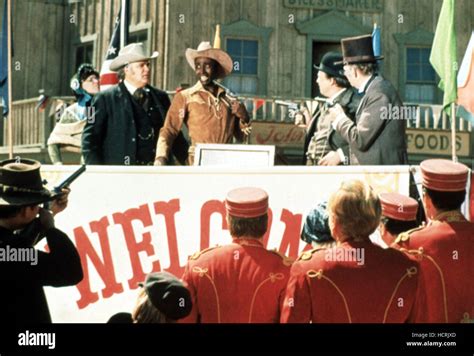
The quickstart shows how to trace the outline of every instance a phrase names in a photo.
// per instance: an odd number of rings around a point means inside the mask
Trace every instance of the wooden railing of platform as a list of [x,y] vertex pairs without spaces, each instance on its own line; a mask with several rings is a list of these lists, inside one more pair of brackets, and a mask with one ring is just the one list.
[[[20,153],[31,148],[39,149],[45,151],[47,140],[54,126],[57,116],[54,112],[60,102],[73,103],[74,97],[50,97],[48,106],[43,110],[38,110],[37,105],[37,99],[27,99],[13,102],[12,115],[8,117],[13,121],[14,135],[13,133],[15,151]],[[289,104],[313,108],[318,102],[305,98],[295,98],[242,96],[238,98],[244,102],[252,119],[257,122],[280,123],[294,123],[289,114]],[[405,103],[407,122],[407,128],[430,130],[451,130],[450,120],[442,110],[442,106],[425,104]],[[0,151],[4,154],[7,150],[7,140],[8,134],[6,121],[2,120],[0,129],[3,133],[0,137]],[[472,133],[472,124],[461,118],[456,118],[456,132]],[[174,93],[169,92],[171,98]]]

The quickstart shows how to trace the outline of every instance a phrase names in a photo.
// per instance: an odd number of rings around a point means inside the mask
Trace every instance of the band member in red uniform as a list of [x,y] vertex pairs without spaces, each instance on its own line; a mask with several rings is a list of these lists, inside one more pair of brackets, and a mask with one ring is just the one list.
[[474,224],[466,220],[460,210],[465,198],[468,169],[465,165],[441,159],[424,160],[420,165],[423,188],[423,202],[427,216],[430,222],[425,226],[400,234],[396,241],[401,250],[407,252],[416,257],[420,264],[420,287],[424,292],[419,304],[421,309],[417,313],[415,322],[444,322],[455,323],[472,321],[474,314],[474,288],[472,284],[474,269]]
[[391,246],[399,234],[410,230],[419,226],[417,219],[418,203],[414,198],[397,193],[381,193],[379,197],[382,209],[382,214],[381,223],[379,228],[381,239],[379,245],[382,247],[387,248]]
[[193,302],[193,308],[189,317],[183,320],[187,322],[216,323],[278,323],[291,263],[289,259],[276,252],[267,250],[263,244],[262,238],[267,230],[268,214],[268,195],[264,190],[256,188],[238,188],[229,192],[226,199],[227,221],[233,241],[228,245],[212,248],[196,253],[189,259],[183,278],[191,294]]
[[332,235],[338,243],[336,247],[325,249],[317,248],[311,251],[304,252],[292,267],[283,308],[281,322],[302,323],[399,323],[409,321],[415,304],[415,299],[418,276],[418,267],[417,263],[395,249],[384,249],[372,243],[369,238],[379,225],[381,214],[381,205],[378,197],[366,183],[356,180],[343,183],[338,191],[333,194],[328,202],[329,222]]

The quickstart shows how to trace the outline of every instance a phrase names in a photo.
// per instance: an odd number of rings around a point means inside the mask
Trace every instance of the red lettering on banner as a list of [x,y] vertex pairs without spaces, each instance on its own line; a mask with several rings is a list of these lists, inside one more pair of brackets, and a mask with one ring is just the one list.
[[222,218],[222,229],[228,229],[227,225],[226,216],[226,209],[224,204],[222,201],[214,200],[210,200],[203,204],[201,210],[201,214],[200,219],[201,229],[200,250],[203,250],[209,247],[210,241],[210,219],[212,214],[217,213],[221,214]]
[[273,141],[277,144],[282,142],[283,138],[282,139],[283,135],[283,134],[279,132],[276,132],[274,135],[274,139]]
[[[144,204],[137,208],[133,208],[129,209],[123,213],[115,213],[112,215],[115,223],[121,225],[124,234],[125,240],[129,254],[133,275],[128,281],[130,289],[136,289],[139,283],[145,281],[146,274],[144,273],[140,259],[139,253],[143,251],[149,256],[156,254],[151,243],[151,235],[149,232],[145,232],[142,236],[142,241],[138,242],[131,222],[135,220],[141,221],[144,227],[152,226],[152,221],[148,205]],[[159,259],[152,262],[152,271],[160,271],[161,269]]]
[[80,299],[76,302],[80,310],[91,304],[99,300],[98,293],[91,291],[90,280],[87,256],[96,269],[105,284],[102,294],[103,298],[108,298],[115,294],[122,293],[123,289],[122,285],[116,281],[115,272],[111,252],[107,230],[109,222],[106,216],[98,221],[94,221],[89,224],[92,232],[97,234],[99,238],[102,253],[103,257],[103,261],[101,260],[82,227],[75,228],[74,233],[77,249],[80,256],[84,274],[84,278],[77,286],[80,293]]
[[268,135],[265,137],[262,136],[261,133],[257,133],[256,138],[256,142],[259,144],[265,144],[271,140],[271,138],[273,135],[275,128],[274,126],[270,126],[270,129]]
[[169,253],[170,261],[170,266],[165,270],[171,273],[178,277],[182,276],[184,272],[184,267],[180,266],[178,245],[177,242],[177,236],[175,220],[175,214],[180,211],[180,203],[179,199],[173,199],[167,203],[163,202],[158,202],[154,203],[154,209],[156,214],[161,214],[164,216],[165,220],[167,236]]
[[[255,138],[255,142],[258,144],[297,144],[301,142],[304,138],[304,132],[302,129],[295,126],[291,127],[287,125],[281,126],[270,125],[266,124],[266,130],[264,129],[256,134]],[[267,132],[264,137],[263,132]]]
[[[285,230],[282,237],[279,249],[279,252],[286,255],[291,258],[296,259],[299,253],[300,233],[301,226],[302,220],[302,214],[292,214],[288,209],[283,209],[281,216],[281,221],[285,223]],[[287,255],[287,250],[289,251]]]

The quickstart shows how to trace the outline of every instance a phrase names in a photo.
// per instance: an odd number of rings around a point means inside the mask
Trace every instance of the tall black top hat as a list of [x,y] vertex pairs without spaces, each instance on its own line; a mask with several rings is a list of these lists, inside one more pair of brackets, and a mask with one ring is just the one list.
[[319,66],[315,65],[314,64],[314,68],[319,70],[333,77],[337,77],[342,79],[346,79],[343,73],[343,69],[342,60],[343,58],[341,54],[337,52],[328,52],[322,57],[321,62]]
[[353,37],[342,39],[341,43],[343,55],[343,63],[351,64],[362,63],[373,63],[385,57],[381,56],[374,56],[373,46],[372,41],[372,35],[363,35],[361,36]]

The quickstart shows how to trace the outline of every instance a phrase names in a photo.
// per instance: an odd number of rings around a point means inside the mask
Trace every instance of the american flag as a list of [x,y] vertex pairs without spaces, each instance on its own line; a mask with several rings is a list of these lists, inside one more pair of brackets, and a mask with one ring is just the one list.
[[[107,51],[106,56],[101,68],[100,77],[100,86],[101,90],[105,90],[119,83],[117,73],[110,70],[110,63],[118,56],[121,46],[128,42],[128,0],[122,0],[121,8],[115,22],[114,28],[109,46]],[[121,41],[122,36],[125,38]],[[122,11],[124,12],[122,17]],[[123,23],[123,29],[121,26]]]

